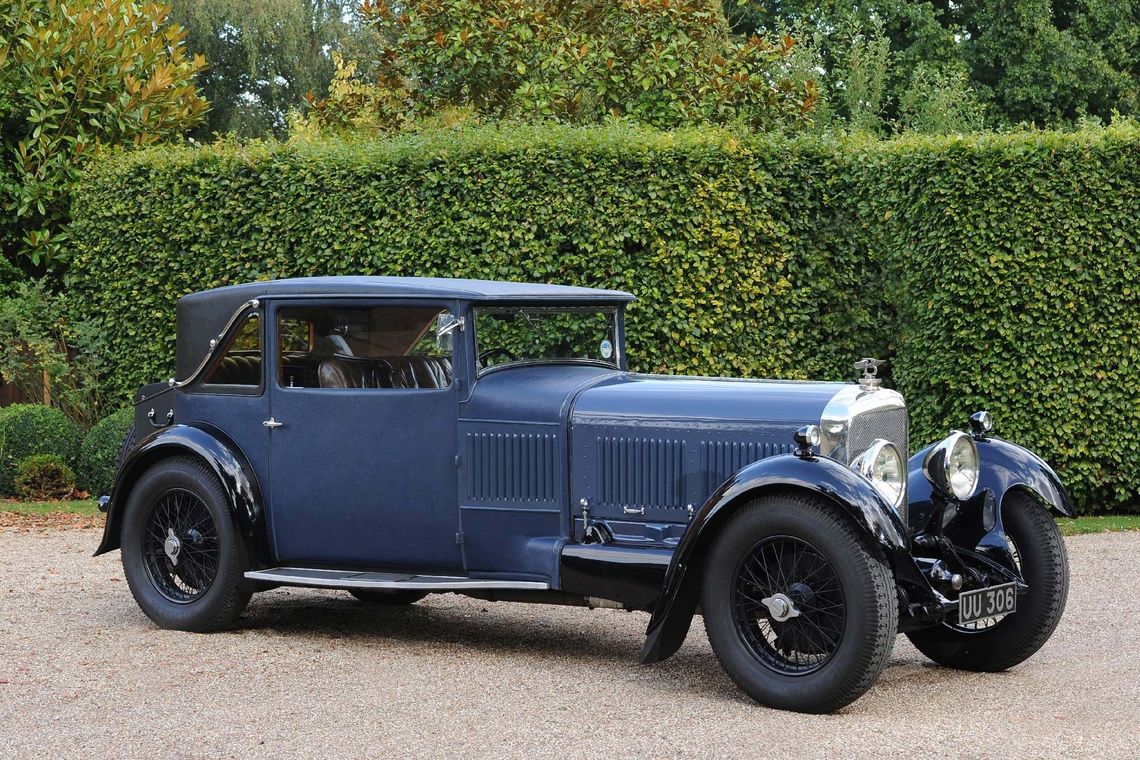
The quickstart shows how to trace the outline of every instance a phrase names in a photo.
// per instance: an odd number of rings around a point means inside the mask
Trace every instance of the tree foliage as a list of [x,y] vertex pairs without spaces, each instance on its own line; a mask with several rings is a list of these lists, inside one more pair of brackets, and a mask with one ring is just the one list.
[[308,93],[324,97],[334,71],[331,53],[347,51],[353,55],[356,38],[352,12],[357,0],[172,0],[173,18],[188,30],[185,47],[194,54],[202,54],[210,65],[198,77],[199,92],[212,104],[206,119],[193,134],[203,142],[216,133],[232,133],[242,138],[284,133],[290,111],[301,107]]
[[568,3],[555,0],[417,0],[409,3],[366,2],[361,13],[379,42],[374,54],[364,61],[341,63],[327,99],[316,100],[307,125],[319,129],[397,129],[435,115],[458,111],[481,117],[508,119],[551,119],[571,123],[595,123],[613,116],[663,128],[705,123],[739,123],[766,130],[805,119],[816,99],[814,81],[789,76],[781,67],[794,43],[791,37],[732,39],[718,1],[710,0],[604,0]]
[[[821,58],[821,87],[837,101],[836,115],[859,125],[863,120],[858,109],[850,113],[844,93],[849,81],[861,73],[850,64],[865,62],[858,54],[863,39],[881,37],[889,48],[882,114],[888,123],[910,129],[951,132],[963,125],[974,126],[981,117],[992,127],[1034,122],[1037,126],[1068,126],[1089,115],[1107,121],[1114,113],[1135,114],[1140,107],[1140,6],[1136,1],[1094,0],[979,0],[971,2],[946,2],[942,0],[824,0],[779,0],[761,3],[754,0],[725,0],[726,12],[738,34],[770,33],[796,27],[808,29]],[[933,100],[916,111],[922,100],[933,93]],[[901,113],[905,103],[909,103],[910,114]]]
[[62,223],[66,221],[72,190],[85,159],[107,144],[147,145],[177,135],[200,120],[208,105],[195,91],[193,76],[206,65],[200,57],[187,57],[183,44],[184,30],[168,22],[168,7],[125,0],[19,0],[0,9],[0,237],[4,260],[30,269],[47,269],[59,265],[64,253]]

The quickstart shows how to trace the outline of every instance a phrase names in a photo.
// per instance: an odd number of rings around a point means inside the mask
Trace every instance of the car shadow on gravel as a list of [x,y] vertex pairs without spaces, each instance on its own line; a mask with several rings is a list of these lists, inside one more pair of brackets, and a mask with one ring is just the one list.
[[[653,688],[705,696],[748,705],[755,704],[735,686],[721,668],[703,634],[699,616],[695,618],[688,639],[679,652],[665,662],[646,667],[638,664],[648,615],[620,611],[483,601],[440,595],[420,604],[391,607],[357,602],[339,591],[317,592],[290,589],[256,595],[234,631],[215,635],[257,640],[259,648],[268,639],[286,639],[292,642],[337,642],[337,646],[366,653],[382,650],[397,654],[422,655],[425,649],[444,651],[459,648],[484,655],[526,658],[532,662],[576,666],[643,681]],[[912,690],[916,696],[944,671],[931,663],[899,662],[897,648],[882,683],[900,699]],[[106,615],[118,617],[126,612],[117,603]],[[150,627],[154,625],[138,612],[139,626]]]
[[[340,639],[366,645],[382,641],[388,645],[431,643],[440,646],[462,646],[489,652],[514,652],[531,656],[609,661],[634,658],[639,654],[647,615],[611,611],[622,618],[616,632],[610,624],[604,636],[598,625],[609,610],[590,620],[590,610],[510,603],[477,601],[448,604],[446,596],[431,602],[399,607],[364,604],[331,592],[327,597],[275,598],[270,593],[255,601],[240,621],[241,631]],[[567,613],[583,616],[579,621],[566,618]]]
[[425,647],[442,650],[458,647],[482,654],[522,657],[534,662],[595,668],[613,677],[616,667],[630,678],[646,681],[656,688],[727,698],[732,701],[754,704],[727,678],[700,631],[700,618],[696,618],[687,645],[666,662],[646,667],[638,663],[649,616],[643,613],[473,600],[450,601],[449,595],[441,595],[430,602],[401,607],[362,604],[334,592],[326,596],[276,597],[271,593],[257,597],[242,620],[238,633],[281,636],[289,638],[338,639],[345,645],[366,648],[405,649],[412,653]]

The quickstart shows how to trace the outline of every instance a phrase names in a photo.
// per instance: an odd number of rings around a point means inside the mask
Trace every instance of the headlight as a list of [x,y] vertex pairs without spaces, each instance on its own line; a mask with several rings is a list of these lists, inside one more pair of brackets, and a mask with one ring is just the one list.
[[869,480],[874,488],[887,503],[897,510],[901,508],[905,493],[906,472],[901,454],[893,444],[883,439],[878,439],[852,462],[852,467]]
[[933,485],[944,494],[963,500],[970,498],[977,488],[979,473],[979,462],[976,444],[970,436],[960,432],[955,432],[931,449],[924,462],[924,473]]

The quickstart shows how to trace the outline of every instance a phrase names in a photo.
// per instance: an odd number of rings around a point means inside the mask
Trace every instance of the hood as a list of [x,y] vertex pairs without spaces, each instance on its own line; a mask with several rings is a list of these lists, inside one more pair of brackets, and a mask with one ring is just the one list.
[[572,423],[577,424],[659,424],[665,422],[682,426],[697,425],[729,426],[742,423],[749,427],[762,422],[791,430],[805,424],[818,424],[825,406],[838,392],[849,384],[825,382],[781,381],[626,374],[607,383],[589,388],[580,394],[574,405]]

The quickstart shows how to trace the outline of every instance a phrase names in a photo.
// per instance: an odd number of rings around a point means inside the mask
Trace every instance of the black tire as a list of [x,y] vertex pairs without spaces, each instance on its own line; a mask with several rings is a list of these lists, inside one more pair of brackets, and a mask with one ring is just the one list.
[[1048,512],[1027,494],[1017,493],[1006,496],[1002,506],[1003,527],[1018,550],[1023,578],[1029,587],[1029,591],[1018,599],[1017,611],[984,630],[967,631],[948,624],[906,634],[919,651],[938,664],[958,669],[982,672],[1002,671],[1022,662],[1038,651],[1050,637],[1061,619],[1067,599],[1069,576],[1067,552],[1058,527]]
[[[121,553],[125,575],[133,596],[144,613],[162,628],[200,632],[216,631],[232,627],[246,607],[254,586],[243,577],[248,565],[247,549],[233,522],[222,486],[208,467],[195,457],[182,456],[160,461],[141,476],[127,501],[122,532]],[[175,535],[176,564],[159,539],[172,531]]]
[[[704,574],[701,601],[708,638],[722,666],[737,685],[752,698],[765,706],[810,713],[831,713],[854,701],[873,684],[888,660],[897,631],[898,605],[893,576],[882,554],[853,523],[823,499],[808,494],[792,492],[761,497],[745,505],[728,518],[710,548]],[[778,591],[796,603],[800,615],[779,623],[769,608],[753,604],[745,589],[764,592],[774,599]],[[759,577],[751,571],[771,570],[776,550],[788,546],[792,553],[789,561],[781,554],[775,565],[778,574]],[[822,641],[814,642],[811,625]]]
[[427,592],[416,591],[349,589],[349,593],[358,600],[368,604],[386,606],[400,606],[414,604],[427,596]]

